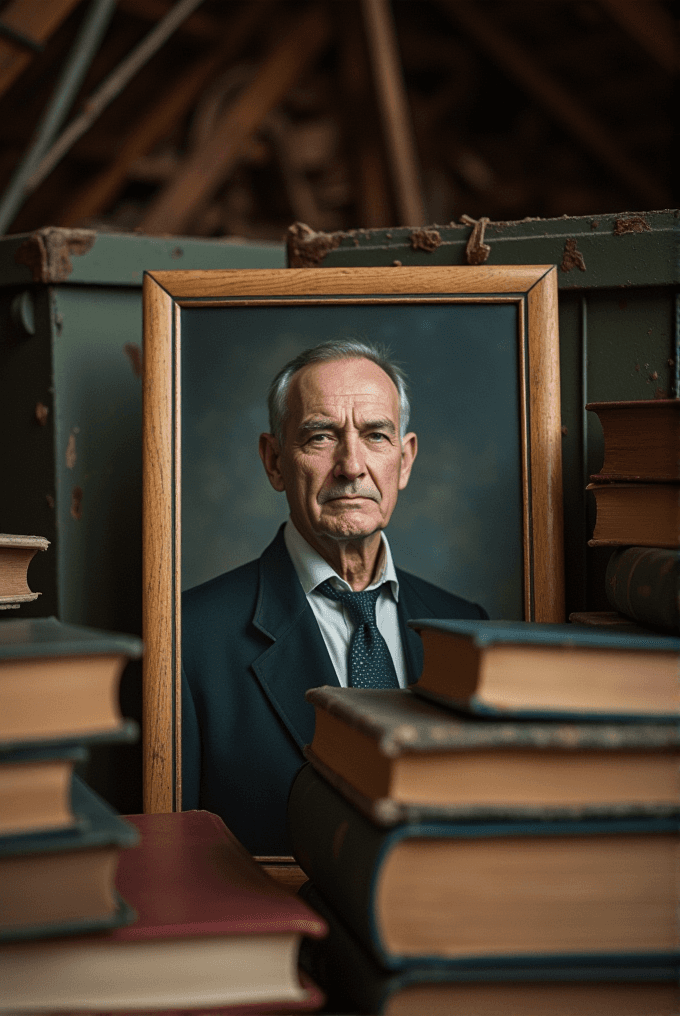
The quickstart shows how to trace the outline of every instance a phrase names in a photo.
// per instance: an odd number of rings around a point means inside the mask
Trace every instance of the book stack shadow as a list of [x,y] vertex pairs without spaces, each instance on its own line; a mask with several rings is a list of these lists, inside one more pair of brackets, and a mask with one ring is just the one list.
[[293,853],[309,880],[299,892],[329,923],[329,938],[306,945],[302,962],[330,999],[329,1013],[512,1015],[668,1014],[680,1012],[680,957],[677,914],[680,837],[678,686],[679,638],[561,625],[516,622],[427,620],[409,622],[423,637],[424,667],[420,680],[407,691],[323,687],[306,693],[316,712],[315,734],[289,796],[288,821]]
[[591,624],[632,622],[661,631],[680,633],[680,398],[624,402],[589,403],[585,408],[597,414],[604,433],[604,461],[600,473],[591,476],[588,488],[594,495],[596,504],[596,523],[590,546],[615,548],[607,564],[605,591],[613,612],[611,616],[594,614],[575,617]]

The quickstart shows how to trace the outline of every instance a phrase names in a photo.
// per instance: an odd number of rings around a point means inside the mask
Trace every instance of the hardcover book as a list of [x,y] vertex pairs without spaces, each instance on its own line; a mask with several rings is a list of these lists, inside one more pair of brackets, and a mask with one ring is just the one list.
[[0,907],[0,940],[7,941],[25,938],[64,935],[114,926],[131,921],[134,915],[126,901],[121,900],[115,888],[115,874],[121,851],[137,842],[138,834],[134,827],[122,819],[78,777],[73,777],[73,810],[80,820],[73,828],[41,834],[11,835],[0,838],[0,883],[2,887],[2,903]]
[[675,634],[680,633],[680,551],[674,550],[632,546],[615,550],[609,559],[605,580],[605,588],[609,603],[619,611],[642,624],[654,626]]
[[632,545],[666,548],[680,548],[680,484],[591,483],[585,488],[593,492],[596,504],[596,522],[592,539],[588,541],[589,546],[609,546]]
[[217,816],[204,811],[127,816],[141,838],[139,845],[122,853],[116,881],[119,892],[134,908],[139,918],[131,926],[84,938],[8,945],[1,948],[0,1008],[27,1014],[42,1010],[91,1011],[118,1011],[234,1008],[237,1012],[250,1005],[256,1013],[317,1008],[324,1001],[316,988],[299,980],[297,960],[302,935],[325,935],[326,925],[304,902],[269,879]]
[[478,715],[524,718],[650,719],[677,718],[680,701],[678,682],[678,659],[680,638],[658,635],[637,635],[624,631],[591,628],[579,625],[508,621],[445,620],[410,620],[408,624],[420,633],[424,650],[423,674],[411,690],[443,704]]
[[14,619],[3,621],[0,627],[0,745],[38,739],[75,738],[119,731],[123,724],[118,702],[118,688],[121,674],[127,661],[142,654],[142,642],[139,638],[63,623],[52,617],[35,619]]
[[375,825],[341,796],[310,765],[303,766],[293,782],[288,805],[289,834],[298,863],[331,906],[384,968],[401,968],[413,963],[473,965],[480,963],[517,964],[577,965],[585,960],[604,966],[617,962],[678,965],[680,958],[677,919],[677,868],[680,857],[680,822],[676,819],[602,819],[597,821],[471,822],[406,823],[386,828]]
[[680,759],[680,729],[677,723],[619,723],[503,722],[461,718],[417,697],[412,691],[324,687],[309,690],[305,698],[314,705],[316,716],[314,739],[304,752],[313,766],[356,807],[378,823],[487,817],[585,817],[606,809],[607,813],[658,815],[680,813],[678,766]]
[[27,579],[27,572],[30,562],[38,551],[47,549],[49,541],[43,537],[0,534],[0,610],[16,608],[23,603],[37,599],[40,593],[31,591]]
[[330,933],[322,940],[305,940],[301,952],[301,964],[328,995],[327,1012],[364,1013],[373,1016],[496,1016],[506,1013],[510,1016],[548,1016],[675,1016],[680,1010],[680,967],[672,964],[614,963],[604,966],[582,961],[579,965],[556,965],[536,964],[504,966],[496,963],[475,966],[410,964],[399,970],[388,971],[378,965],[348,927],[328,905],[312,882],[306,881],[298,894],[326,920]]
[[605,445],[604,462],[600,473],[594,478],[601,482],[614,480],[639,482],[680,481],[680,399],[654,400],[588,403],[585,408],[596,413],[602,425]]
[[76,763],[86,761],[88,754],[84,746],[71,744],[60,748],[48,748],[40,747],[32,749],[0,750],[0,837],[4,836],[46,831],[74,826],[77,820],[71,801],[72,793],[71,783]]

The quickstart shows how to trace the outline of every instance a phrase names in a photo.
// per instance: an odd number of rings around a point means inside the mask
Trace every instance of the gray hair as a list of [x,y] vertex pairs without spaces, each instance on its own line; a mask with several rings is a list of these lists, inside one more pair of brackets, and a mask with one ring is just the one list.
[[305,350],[289,362],[280,370],[271,383],[268,394],[269,423],[270,431],[282,445],[285,424],[288,411],[288,394],[293,376],[304,367],[310,364],[356,358],[365,358],[379,366],[388,376],[396,386],[399,398],[399,420],[400,440],[404,437],[409,420],[410,408],[406,375],[399,367],[390,360],[390,350],[385,346],[371,344],[353,339],[332,339]]

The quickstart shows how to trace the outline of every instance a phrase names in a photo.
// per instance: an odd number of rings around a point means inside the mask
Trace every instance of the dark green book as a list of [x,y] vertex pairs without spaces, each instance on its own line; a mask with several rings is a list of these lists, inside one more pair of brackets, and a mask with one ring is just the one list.
[[327,994],[326,1012],[370,1014],[374,1016],[404,1016],[417,1013],[445,1013],[449,1016],[469,1016],[480,1013],[531,1016],[541,1012],[554,1016],[572,1016],[576,1013],[607,1013],[664,1016],[675,1016],[680,1009],[680,966],[668,963],[613,962],[608,965],[585,961],[577,965],[541,963],[503,966],[495,962],[475,965],[409,965],[399,970],[388,971],[378,965],[352,932],[325,901],[314,884],[308,880],[297,892],[326,921],[330,931],[324,939],[304,939],[300,953],[300,965]]
[[412,690],[439,703],[478,715],[524,718],[627,720],[679,718],[680,694],[678,684],[680,638],[655,634],[643,635],[612,629],[593,628],[580,625],[509,621],[449,620],[409,620],[408,624],[421,634],[424,652],[423,672]]
[[63,623],[53,617],[4,620],[0,623],[0,743],[9,744],[34,740],[76,739],[119,731],[123,724],[118,705],[118,686],[123,669],[128,660],[142,655],[142,643],[139,638]]
[[136,829],[116,814],[114,810],[78,778],[74,775],[72,801],[74,812],[81,820],[72,828],[44,833],[0,837],[0,884],[2,888],[2,902],[0,906],[0,941],[69,934],[118,926],[134,920],[134,913],[115,891],[115,876],[120,850],[138,843],[139,837]]
[[680,552],[676,550],[645,547],[625,547],[614,551],[608,562],[605,580],[606,595],[612,607],[641,624],[656,627],[674,634],[680,633]]
[[577,965],[586,958],[605,966],[617,961],[678,964],[676,871],[680,855],[680,822],[676,819],[605,819],[590,821],[408,823],[386,828],[374,825],[306,764],[295,777],[288,803],[288,832],[297,862],[332,907],[383,967],[394,969],[417,963],[427,964],[495,962],[508,965],[541,962]]
[[634,723],[498,721],[460,715],[440,708],[407,690],[322,687],[309,690],[305,697],[316,709],[314,740],[304,751],[311,764],[358,809],[380,825],[400,822],[494,818],[585,818],[600,814],[661,816],[680,813],[677,772],[680,759],[680,727],[677,722]]

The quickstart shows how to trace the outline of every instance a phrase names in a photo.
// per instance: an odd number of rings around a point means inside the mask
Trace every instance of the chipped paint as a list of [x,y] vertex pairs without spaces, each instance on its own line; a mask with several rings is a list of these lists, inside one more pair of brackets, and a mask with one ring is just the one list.
[[126,343],[123,348],[124,353],[126,354],[130,361],[135,377],[141,378],[143,371],[143,356],[141,347],[137,344],[130,343]]
[[41,426],[45,426],[47,422],[47,418],[49,414],[49,409],[46,405],[39,401],[36,405],[35,410],[35,419]]
[[95,242],[96,234],[94,230],[82,229],[68,229],[56,227],[49,227],[34,232],[16,249],[15,262],[30,268],[34,282],[47,283],[57,283],[67,281],[73,270],[71,256],[82,256],[90,250]]
[[617,236],[633,233],[641,233],[646,231],[650,231],[650,227],[644,216],[640,215],[635,215],[627,217],[620,217],[616,219],[613,233]]
[[75,427],[70,433],[67,445],[65,457],[65,462],[68,469],[74,469],[77,460],[76,439],[76,435],[79,429]]
[[441,235],[437,229],[423,227],[412,231],[409,238],[411,246],[413,250],[421,250],[430,253],[437,249],[442,244]]
[[581,271],[586,271],[586,266],[582,254],[578,251],[577,246],[576,239],[572,238],[568,238],[565,243],[564,252],[560,268],[564,272],[568,272],[574,268],[578,268]]
[[347,235],[341,232],[333,233],[316,232],[302,222],[297,222],[289,227],[287,235],[287,247],[289,266],[293,268],[318,266],[324,259],[328,252],[338,247],[342,238]]
[[70,515],[78,522],[82,517],[82,509],[83,491],[80,486],[74,486],[71,497]]

